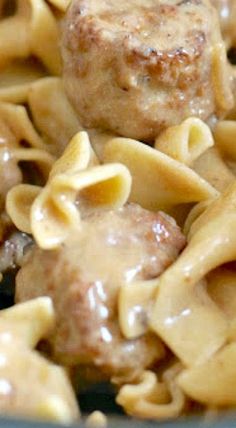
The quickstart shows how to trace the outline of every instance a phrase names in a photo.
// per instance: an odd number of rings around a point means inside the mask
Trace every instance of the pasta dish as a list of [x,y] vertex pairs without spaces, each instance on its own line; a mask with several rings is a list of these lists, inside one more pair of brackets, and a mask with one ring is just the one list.
[[[116,401],[129,416],[152,420],[172,419],[191,414],[195,408],[202,413],[236,408],[236,234],[236,102],[236,0],[23,0],[0,0],[0,284],[14,299],[14,304],[0,310],[0,413],[65,423],[77,422],[81,416],[77,395],[84,382],[94,384],[104,381],[112,384],[116,394]],[[94,412],[87,422],[92,426],[104,426],[107,422],[94,401]]]

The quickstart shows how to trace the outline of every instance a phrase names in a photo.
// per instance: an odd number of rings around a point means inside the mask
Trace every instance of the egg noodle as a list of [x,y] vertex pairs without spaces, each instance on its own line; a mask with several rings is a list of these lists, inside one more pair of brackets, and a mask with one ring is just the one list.
[[[117,385],[117,401],[129,415],[140,418],[158,420],[178,417],[189,412],[194,401],[203,410],[214,408],[223,409],[236,406],[236,271],[233,263],[236,259],[236,157],[236,109],[227,107],[233,105],[232,94],[224,83],[226,70],[222,65],[226,46],[218,46],[213,56],[213,70],[218,102],[222,109],[230,110],[227,116],[212,126],[196,117],[189,117],[176,126],[169,127],[157,136],[152,146],[136,140],[100,131],[84,129],[79,120],[64,91],[60,50],[60,25],[71,0],[0,0],[0,176],[1,239],[4,243],[6,214],[19,231],[30,234],[41,249],[50,251],[63,245],[71,231],[79,233],[84,213],[119,208],[132,201],[151,211],[162,210],[175,218],[187,237],[187,245],[174,263],[156,279],[121,284],[118,301],[119,328],[126,339],[134,339],[149,332],[154,333],[160,341],[161,365],[143,371],[141,375],[131,381],[112,379]],[[20,398],[14,409],[0,397],[0,412],[28,416],[67,423],[79,419],[79,413],[70,382],[64,369],[47,360],[33,349],[41,339],[49,336],[54,328],[54,312],[50,297],[41,297],[0,312],[0,363],[3,355],[9,361],[7,366],[0,364],[0,377],[10,376],[22,380],[17,389]],[[224,32],[227,50],[236,47],[235,17]],[[37,181],[32,181],[23,174],[28,165],[37,171]],[[31,403],[26,412],[22,410],[22,403],[39,379],[41,383],[31,391]],[[137,314],[137,306],[150,314],[148,323],[143,324]],[[2,337],[6,329],[11,340],[5,343]],[[232,76],[236,76],[234,66],[230,64]],[[1,179],[8,173],[12,179]]]

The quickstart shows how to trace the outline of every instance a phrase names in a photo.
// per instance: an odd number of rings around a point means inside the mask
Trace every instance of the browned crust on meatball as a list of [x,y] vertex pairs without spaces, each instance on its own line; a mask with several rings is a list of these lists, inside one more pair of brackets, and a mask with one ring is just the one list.
[[[133,0],[128,4],[124,0],[119,2],[104,0],[97,2],[93,0],[73,0],[63,27],[62,54],[64,61],[64,80],[67,93],[85,127],[97,127],[111,130],[127,137],[150,141],[164,128],[178,123],[186,117],[193,115],[206,119],[213,114],[221,114],[216,103],[212,75],[211,51],[214,44],[222,42],[216,12],[208,0],[190,1],[151,0],[147,2],[140,0]],[[230,86],[229,80],[226,84]]]

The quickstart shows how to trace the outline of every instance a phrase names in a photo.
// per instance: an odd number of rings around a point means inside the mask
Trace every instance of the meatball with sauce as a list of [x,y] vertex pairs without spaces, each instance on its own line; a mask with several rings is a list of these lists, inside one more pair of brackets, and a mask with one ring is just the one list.
[[[72,0],[62,27],[62,55],[64,66],[64,82],[67,95],[75,108],[83,126],[90,128],[100,128],[110,130],[123,136],[151,142],[161,131],[169,126],[176,125],[189,116],[196,116],[204,120],[213,116],[220,117],[225,113],[217,103],[216,93],[221,83],[214,78],[212,56],[213,48],[222,42],[217,13],[209,0],[125,0]],[[231,92],[229,75],[222,84],[227,92]],[[220,61],[226,62],[226,57]]]
[[[133,203],[117,210],[93,214],[84,219],[80,233],[71,235],[69,240],[57,250],[49,251],[42,250],[36,247],[26,255],[25,261],[16,278],[16,301],[23,301],[39,296],[47,295],[52,298],[56,312],[56,328],[51,343],[53,355],[60,363],[70,366],[81,364],[93,365],[99,368],[107,376],[130,379],[138,375],[141,371],[163,356],[163,347],[159,339],[150,333],[135,339],[129,340],[124,337],[119,329],[117,304],[119,289],[122,284],[136,280],[144,280],[155,278],[174,261],[185,244],[185,238],[173,219],[162,212],[156,213],[150,212]],[[143,322],[147,324],[148,316],[147,312],[143,317]]]

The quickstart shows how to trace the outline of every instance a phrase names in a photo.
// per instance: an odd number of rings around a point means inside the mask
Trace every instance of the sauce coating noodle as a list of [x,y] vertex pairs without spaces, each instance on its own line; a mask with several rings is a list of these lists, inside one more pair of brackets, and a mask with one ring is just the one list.
[[[138,418],[160,420],[174,418],[190,413],[194,403],[199,403],[204,412],[236,406],[236,266],[236,167],[236,61],[235,0],[210,0],[179,2],[175,0],[110,0],[0,0],[0,278],[4,280],[10,272],[16,274],[16,303],[10,308],[0,311],[0,387],[0,414],[23,416],[68,424],[80,419],[80,411],[72,386],[74,373],[91,371],[92,381],[96,381],[94,371],[117,387],[116,401],[128,414]],[[94,407],[95,412],[87,418],[87,426],[107,426],[106,417]],[[43,338],[47,358],[34,349]]]

